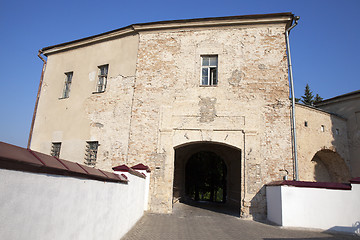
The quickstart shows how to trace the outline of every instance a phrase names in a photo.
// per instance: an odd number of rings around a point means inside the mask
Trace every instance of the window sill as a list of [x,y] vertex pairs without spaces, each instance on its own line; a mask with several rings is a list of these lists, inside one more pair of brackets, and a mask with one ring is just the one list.
[[57,99],[61,100],[64,99],[68,99],[70,97],[60,97]]
[[93,94],[97,94],[106,92],[104,91],[106,90],[102,91],[97,91],[91,93]]
[[217,87],[219,85],[199,85],[199,87]]

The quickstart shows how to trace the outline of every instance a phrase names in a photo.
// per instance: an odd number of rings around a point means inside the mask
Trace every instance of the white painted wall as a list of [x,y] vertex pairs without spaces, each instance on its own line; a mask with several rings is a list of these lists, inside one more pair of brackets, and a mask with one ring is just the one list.
[[79,240],[104,239],[114,239],[119,240],[143,215],[144,207],[146,179],[129,174],[129,184],[107,182],[46,174],[40,174],[8,170],[0,169],[0,238],[4,240],[29,239],[44,240],[50,239],[54,240],[73,239]]
[[360,235],[360,209],[359,205],[360,199],[360,184],[352,184],[352,190],[338,190],[319,188],[312,188],[285,186],[266,186],[267,195],[268,219],[277,224],[284,226],[311,228],[317,228],[326,230],[350,232]]

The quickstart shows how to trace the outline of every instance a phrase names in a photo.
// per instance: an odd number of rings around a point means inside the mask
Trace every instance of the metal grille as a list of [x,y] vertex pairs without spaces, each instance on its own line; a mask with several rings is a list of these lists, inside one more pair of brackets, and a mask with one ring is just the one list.
[[59,157],[60,154],[61,144],[62,143],[58,142],[56,143],[52,143],[51,155],[55,157]]
[[86,147],[85,160],[85,164],[92,166],[95,166],[96,162],[98,147],[99,145],[97,141],[90,141],[92,142],[87,142]]

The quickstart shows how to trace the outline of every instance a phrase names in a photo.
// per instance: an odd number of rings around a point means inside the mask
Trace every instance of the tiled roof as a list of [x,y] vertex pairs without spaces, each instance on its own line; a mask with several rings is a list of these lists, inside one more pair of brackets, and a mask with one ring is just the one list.
[[99,169],[91,167],[81,164],[60,159],[52,156],[28,149],[23,148],[2,142],[0,142],[0,168],[13,170],[53,174],[79,177],[98,180],[105,181],[118,182],[127,183],[128,180],[122,176],[111,172],[103,171]]

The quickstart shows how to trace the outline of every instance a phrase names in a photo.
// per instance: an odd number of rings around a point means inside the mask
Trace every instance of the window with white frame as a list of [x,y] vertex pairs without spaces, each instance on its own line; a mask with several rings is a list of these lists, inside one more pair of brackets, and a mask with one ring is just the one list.
[[104,92],[106,88],[107,79],[108,73],[108,64],[97,67],[99,68],[98,69],[98,80],[96,90],[96,92]]
[[210,55],[206,56],[202,56],[201,59],[201,85],[206,86],[212,86],[217,85],[218,81],[217,77],[218,75],[218,56],[216,55]]
[[61,142],[53,142],[52,145],[51,152],[51,156],[53,156],[59,158],[61,146]]
[[62,98],[68,98],[69,96],[71,83],[72,83],[73,72],[68,72],[64,74],[66,75],[65,79],[65,83],[63,91]]
[[86,165],[95,166],[96,162],[98,147],[99,146],[98,141],[88,141],[87,143],[86,141],[85,159],[85,163]]

